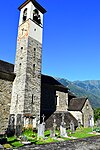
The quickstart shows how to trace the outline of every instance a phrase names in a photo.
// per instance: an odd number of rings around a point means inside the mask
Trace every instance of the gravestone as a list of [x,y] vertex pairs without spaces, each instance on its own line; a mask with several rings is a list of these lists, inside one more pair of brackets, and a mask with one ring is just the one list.
[[39,124],[38,127],[38,140],[40,137],[44,138],[44,134],[45,128],[44,124]]
[[10,137],[10,136],[14,136],[15,132],[14,124],[15,120],[15,115],[13,114],[11,114],[9,120],[7,132],[7,136]]
[[71,134],[72,133],[76,132],[75,131],[74,123],[73,120],[71,120],[70,125]]
[[60,136],[63,137],[69,137],[67,135],[66,128],[61,125],[60,126]]
[[42,124],[38,124],[38,140],[40,137],[44,138],[45,125],[44,119],[45,117],[43,113],[42,119],[43,117]]
[[93,117],[90,117],[90,127],[93,127],[94,125],[94,121]]
[[22,133],[22,124],[21,119],[22,121],[22,115],[21,114],[17,114],[17,122],[16,129],[15,133],[18,138]]
[[69,137],[67,136],[66,127],[66,123],[64,121],[64,113],[62,113],[62,121],[60,127],[60,136],[65,137]]
[[50,131],[50,137],[52,138],[53,137],[54,138],[56,133],[55,133],[57,125],[56,123],[55,114],[53,117],[53,126],[51,130]]
[[50,137],[53,138],[55,137],[55,129],[53,127],[50,131]]
[[80,128],[81,124],[81,120],[79,118],[78,120],[78,128]]
[[4,150],[4,148],[0,143],[0,150]]

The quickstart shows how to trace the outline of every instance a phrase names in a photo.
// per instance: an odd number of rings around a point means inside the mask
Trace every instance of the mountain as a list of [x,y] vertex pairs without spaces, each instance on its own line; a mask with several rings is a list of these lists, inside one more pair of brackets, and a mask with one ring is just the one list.
[[94,80],[78,81],[74,81],[72,82],[66,79],[62,78],[56,78],[57,80],[65,86],[69,88],[71,92],[75,94],[77,97],[88,97],[89,100],[93,108],[97,108],[100,107],[100,80]]

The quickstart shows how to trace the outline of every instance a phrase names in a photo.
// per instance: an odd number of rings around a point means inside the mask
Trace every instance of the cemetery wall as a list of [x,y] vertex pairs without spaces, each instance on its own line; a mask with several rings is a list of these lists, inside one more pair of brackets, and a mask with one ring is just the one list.
[[12,90],[12,86],[13,82],[12,81],[8,81],[6,80],[0,79],[0,132],[4,131],[7,127],[8,123],[8,119],[10,111],[11,96]]

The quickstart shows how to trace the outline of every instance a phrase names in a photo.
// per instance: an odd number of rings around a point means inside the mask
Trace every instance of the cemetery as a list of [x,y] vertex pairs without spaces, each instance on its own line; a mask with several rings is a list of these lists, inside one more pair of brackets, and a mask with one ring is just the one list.
[[[15,65],[9,63],[4,61],[0,60],[0,111],[1,115],[0,116],[0,150],[8,149],[11,150],[30,150],[35,148],[40,150],[39,145],[47,145],[45,150],[50,148],[47,146],[51,146],[50,150],[54,147],[49,144],[53,144],[61,149],[60,146],[68,146],[67,140],[70,146],[70,141],[78,143],[77,140],[79,139],[80,143],[82,142],[82,138],[97,137],[100,139],[100,120],[99,118],[94,126],[94,114],[93,109],[87,97],[78,97],[69,91],[71,90],[59,82],[51,76],[41,74],[42,64],[42,40],[43,20],[43,16],[47,11],[35,0],[27,0],[18,8],[20,11],[20,16],[18,28],[17,46],[16,51],[16,56]],[[92,140],[96,141],[94,138]],[[85,142],[89,140],[86,139]]]
[[45,116],[43,114],[42,119],[42,123],[38,125],[37,129],[33,129],[32,126],[28,125],[27,128],[23,128],[23,131],[17,130],[20,132],[16,134],[18,135],[7,137],[7,134],[1,135],[0,136],[0,144],[6,148],[14,148],[23,147],[25,145],[29,145],[27,146],[34,144],[34,145],[38,145],[50,143],[55,143],[67,141],[71,140],[75,139],[74,140],[82,138],[90,137],[93,136],[100,135],[100,126],[99,122],[100,120],[97,120],[96,124],[93,128],[92,126],[87,128],[83,128],[80,124],[77,125],[79,126],[75,129],[73,121],[70,122],[69,127],[69,128],[67,127],[65,122],[64,121],[64,113],[62,113],[61,118],[62,116],[61,124],[58,131],[55,117],[54,115],[54,120],[52,126],[53,127],[49,130],[46,130],[45,126],[45,122],[44,120]]

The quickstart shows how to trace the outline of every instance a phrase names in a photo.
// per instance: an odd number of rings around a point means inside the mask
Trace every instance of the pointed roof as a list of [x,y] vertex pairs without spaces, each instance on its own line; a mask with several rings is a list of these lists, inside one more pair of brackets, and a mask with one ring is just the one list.
[[70,111],[81,111],[84,106],[85,103],[88,98],[86,97],[83,97],[79,98],[72,98],[70,101],[68,109]]
[[50,77],[52,76],[44,75],[42,73],[41,80],[42,84],[46,84],[51,85],[56,89],[54,90],[58,90],[59,92],[59,90],[64,92],[68,92],[68,89],[70,89],[66,87],[55,79],[56,78]]
[[32,2],[35,7],[42,13],[44,13],[42,14],[46,13],[46,10],[35,0],[26,0],[18,9],[20,10],[26,5],[30,2]]

